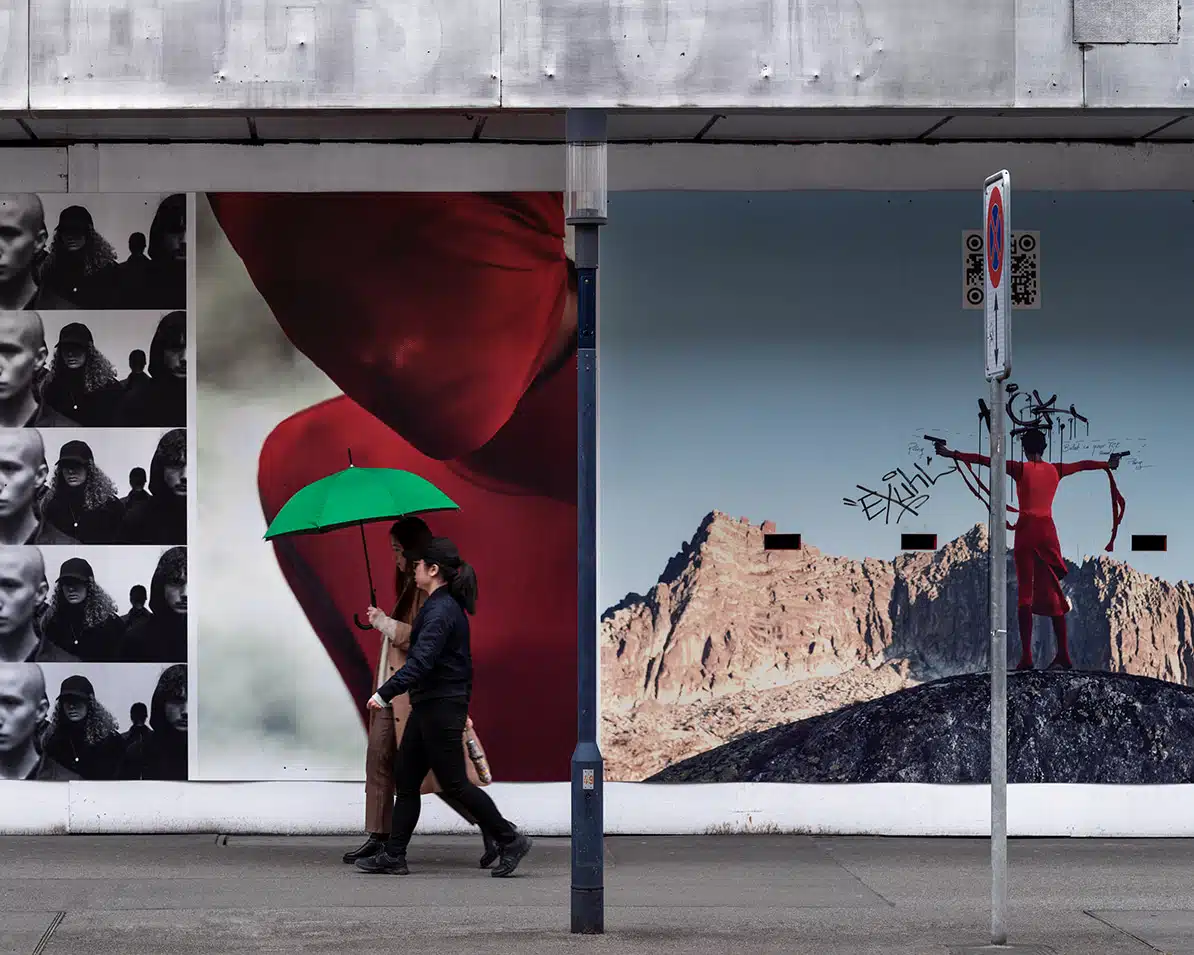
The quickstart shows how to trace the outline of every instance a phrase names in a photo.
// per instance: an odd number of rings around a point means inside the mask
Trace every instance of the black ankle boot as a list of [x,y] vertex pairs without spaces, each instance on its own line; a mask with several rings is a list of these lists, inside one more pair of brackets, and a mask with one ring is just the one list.
[[532,840],[518,831],[512,842],[500,848],[500,863],[491,871],[491,876],[499,878],[506,878],[511,876],[529,852],[532,845]]
[[373,834],[370,834],[367,840],[358,848],[344,854],[343,861],[346,864],[354,864],[358,859],[367,858],[374,855],[384,847],[384,841]]
[[491,835],[482,829],[482,834],[484,846],[484,853],[480,859],[479,866],[482,869],[488,869],[500,856],[500,849],[498,845]]
[[356,860],[355,866],[359,871],[374,874],[408,875],[409,871],[404,853],[400,855],[392,855],[384,848],[373,856]]

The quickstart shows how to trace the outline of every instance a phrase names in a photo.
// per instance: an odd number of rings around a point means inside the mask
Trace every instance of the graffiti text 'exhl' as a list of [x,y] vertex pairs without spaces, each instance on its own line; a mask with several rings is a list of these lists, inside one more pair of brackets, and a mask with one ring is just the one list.
[[848,506],[861,507],[868,521],[883,517],[885,524],[890,522],[894,510],[897,524],[906,514],[919,517],[920,510],[929,500],[929,491],[942,478],[959,470],[955,462],[946,470],[934,475],[917,463],[910,468],[914,472],[910,475],[902,468],[897,468],[884,474],[882,479],[886,487],[886,491],[877,491],[861,485],[855,485],[862,493],[857,499],[843,498],[843,503]]

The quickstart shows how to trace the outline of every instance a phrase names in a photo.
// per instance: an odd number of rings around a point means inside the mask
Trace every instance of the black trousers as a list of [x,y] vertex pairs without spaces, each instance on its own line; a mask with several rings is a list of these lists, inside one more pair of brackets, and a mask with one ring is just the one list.
[[395,800],[391,831],[386,850],[391,854],[404,854],[420,817],[422,783],[429,771],[434,771],[446,802],[454,808],[460,807],[476,820],[477,824],[501,845],[509,844],[515,837],[514,826],[504,819],[489,796],[470,782],[467,776],[461,742],[468,714],[468,698],[458,697],[421,701],[413,705],[395,759]]

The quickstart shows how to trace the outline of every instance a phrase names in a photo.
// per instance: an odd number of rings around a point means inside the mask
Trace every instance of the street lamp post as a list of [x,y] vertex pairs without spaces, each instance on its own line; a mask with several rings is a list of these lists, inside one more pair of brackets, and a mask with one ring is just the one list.
[[597,741],[598,671],[596,584],[597,521],[597,295],[596,286],[599,251],[599,229],[607,217],[606,117],[604,111],[583,109],[566,111],[567,179],[565,195],[565,221],[575,227],[575,261],[578,281],[577,302],[578,342],[577,363],[578,433],[578,738],[571,765],[572,825],[571,852],[571,932],[575,934],[604,934],[603,828],[603,761]]

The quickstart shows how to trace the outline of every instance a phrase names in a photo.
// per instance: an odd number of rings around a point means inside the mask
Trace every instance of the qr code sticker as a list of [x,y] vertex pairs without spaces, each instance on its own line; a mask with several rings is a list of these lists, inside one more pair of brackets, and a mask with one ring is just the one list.
[[[1040,231],[1012,232],[1011,245],[1010,293],[1013,309],[1040,309]],[[984,307],[985,290],[984,273],[985,266],[984,237],[981,230],[966,230],[963,234],[963,308],[976,310]]]

